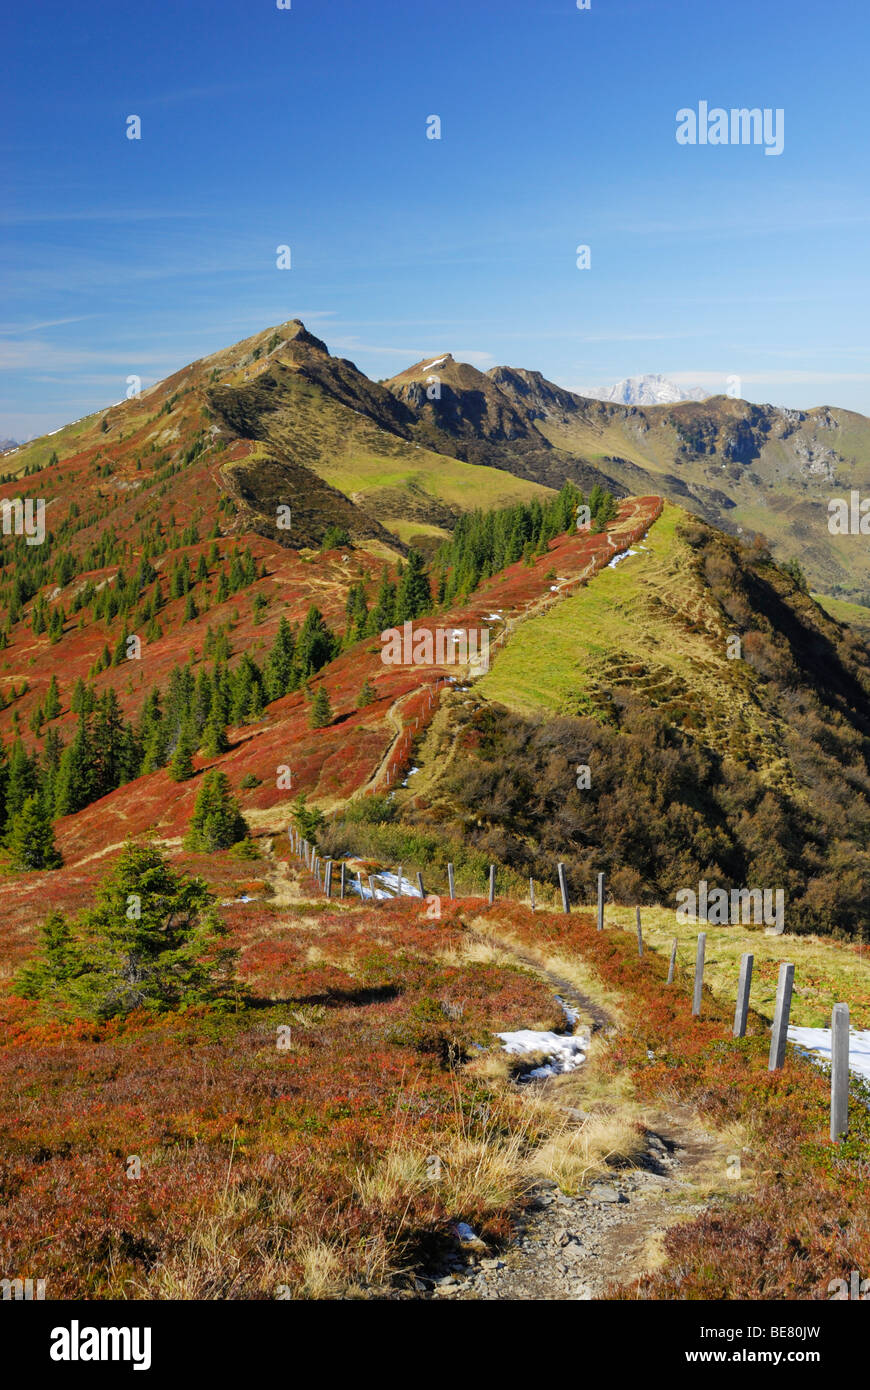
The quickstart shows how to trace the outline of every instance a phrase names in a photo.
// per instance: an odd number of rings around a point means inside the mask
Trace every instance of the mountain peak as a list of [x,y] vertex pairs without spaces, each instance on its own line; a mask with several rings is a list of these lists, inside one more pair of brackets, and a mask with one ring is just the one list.
[[661,374],[644,374],[622,379],[609,387],[593,387],[583,389],[579,394],[589,398],[621,404],[646,406],[677,403],[682,401],[706,399],[709,393],[699,387],[685,390]]
[[394,376],[390,381],[397,384],[402,385],[417,381],[424,381],[430,373],[436,372],[443,374],[444,370],[453,367],[466,365],[457,363],[450,351],[422,359],[418,362]]

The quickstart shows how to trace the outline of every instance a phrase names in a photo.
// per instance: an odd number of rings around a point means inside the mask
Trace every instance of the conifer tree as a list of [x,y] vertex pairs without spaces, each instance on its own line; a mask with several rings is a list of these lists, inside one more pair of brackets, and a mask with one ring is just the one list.
[[13,815],[7,832],[6,844],[13,868],[25,871],[59,868],[63,861],[55,845],[51,819],[40,795],[36,793],[27,798],[20,810]]
[[316,692],[311,708],[309,721],[312,728],[322,728],[331,724],[334,716],[328,693],[325,686],[321,685]]
[[94,799],[94,778],[91,734],[87,717],[82,713],[79,717],[76,733],[70,745],[63,751],[57,774],[55,792],[55,814],[59,817],[77,812]]
[[374,609],[372,610],[369,621],[370,630],[374,633],[379,633],[393,626],[395,621],[396,603],[396,594],[394,585],[390,582],[388,570],[385,566],[382,572]]
[[269,700],[277,700],[293,689],[295,640],[293,631],[286,617],[282,615],[273,645],[266,662],[265,671],[266,688]]
[[17,738],[14,743],[9,761],[6,782],[6,793],[5,808],[7,819],[10,819],[20,811],[27,799],[38,790],[38,771],[35,757],[28,754],[21,739]]
[[327,627],[322,615],[315,606],[311,606],[299,631],[295,646],[295,661],[303,679],[315,673],[336,655],[338,645]]
[[61,712],[61,704],[59,696],[59,689],[56,675],[52,674],[43,706],[43,714],[46,721],[50,721],[56,718]]
[[214,709],[210,715],[204,731],[203,752],[209,757],[217,757],[228,751],[230,746],[226,731],[225,723],[221,718],[218,710]]
[[358,708],[362,708],[372,703],[376,698],[375,693],[367,678],[366,678],[360,691],[356,702]]
[[181,730],[169,768],[169,777],[176,782],[180,782],[191,779],[195,772],[192,757],[195,746],[195,742],[186,724]]
[[226,774],[218,769],[211,769],[205,776],[196,800],[189,828],[184,841],[185,847],[196,852],[207,853],[227,848],[248,837],[247,825],[232,791]]
[[215,910],[214,897],[203,880],[176,874],[156,845],[127,843],[120,857],[98,887],[95,907],[78,918],[80,945],[55,928],[61,972],[68,972],[60,982],[60,995],[73,1003],[79,1013],[102,1019],[144,1008],[160,1011],[217,1000],[226,987],[235,953],[223,948],[220,939],[224,929]]
[[62,996],[71,981],[83,972],[84,964],[80,951],[76,946],[70,924],[60,911],[52,910],[40,925],[40,950],[35,959],[19,971],[14,980],[14,988],[21,997],[30,999]]

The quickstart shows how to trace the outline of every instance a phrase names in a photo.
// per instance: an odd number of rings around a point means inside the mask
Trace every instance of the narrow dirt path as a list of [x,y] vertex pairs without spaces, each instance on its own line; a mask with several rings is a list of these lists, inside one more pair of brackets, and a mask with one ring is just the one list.
[[[675,1105],[646,1117],[645,1150],[633,1164],[616,1168],[575,1195],[565,1194],[554,1180],[539,1180],[530,1186],[524,1210],[515,1227],[515,1242],[503,1252],[457,1251],[446,1258],[443,1267],[417,1279],[417,1296],[466,1300],[587,1300],[604,1297],[664,1263],[663,1237],[672,1226],[699,1216],[719,1192],[735,1186],[729,1179],[729,1142],[704,1127],[688,1107]],[[559,996],[591,1019],[592,1031],[611,1031],[616,1025],[606,1008],[499,936],[498,947],[548,982]],[[583,1111],[566,1109],[569,1124],[582,1125],[587,1118]],[[528,1090],[546,1093],[551,1081],[531,1083]],[[472,938],[492,945],[495,939],[470,929]]]
[[728,1156],[720,1138],[701,1127],[688,1110],[675,1108],[650,1118],[646,1154],[633,1166],[617,1170],[575,1195],[564,1194],[555,1182],[544,1180],[535,1183],[515,1231],[515,1242],[505,1252],[480,1256],[463,1253],[429,1283],[429,1297],[487,1301],[505,1299],[528,1301],[587,1300],[608,1296],[664,1262],[664,1236],[673,1225],[696,1218],[710,1205],[711,1193],[724,1171]]

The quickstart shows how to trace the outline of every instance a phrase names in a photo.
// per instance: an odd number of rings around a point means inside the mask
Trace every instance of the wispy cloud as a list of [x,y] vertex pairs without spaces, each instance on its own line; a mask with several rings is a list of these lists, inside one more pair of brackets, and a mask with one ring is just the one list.
[[80,222],[112,222],[135,223],[144,221],[187,220],[202,219],[208,215],[204,212],[175,209],[135,209],[102,208],[98,209],[51,209],[39,211],[0,212],[0,225],[7,226]]
[[80,322],[97,317],[96,315],[80,315],[71,317],[44,321],[30,324],[18,323],[0,323],[0,335],[19,333],[27,333]]

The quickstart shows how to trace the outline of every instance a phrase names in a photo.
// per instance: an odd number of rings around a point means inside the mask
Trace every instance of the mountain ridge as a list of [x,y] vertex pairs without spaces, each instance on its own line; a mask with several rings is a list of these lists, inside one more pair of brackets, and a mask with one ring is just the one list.
[[[444,537],[478,490],[484,504],[530,495],[529,489],[557,490],[567,478],[587,491],[597,483],[618,495],[658,492],[731,534],[765,534],[780,559],[797,559],[817,591],[860,604],[870,604],[870,559],[852,537],[831,536],[827,528],[827,501],[856,487],[870,492],[870,419],[830,405],[800,410],[754,404],[725,394],[648,406],[595,399],[559,386],[534,369],[496,365],[484,372],[444,351],[422,359],[383,382],[372,381],[349,359],[337,356],[297,318],[201,358],[128,400],[21,447],[8,460],[17,476],[43,469],[55,453],[65,459],[84,448],[118,444],[134,435],[149,404],[194,394],[222,441],[250,456],[248,466],[223,474],[223,482],[267,531],[278,491],[310,492],[311,506],[298,505],[302,543],[318,544],[333,506],[360,543],[389,544],[388,531],[400,551],[413,539],[425,549]],[[191,422],[183,405],[175,427],[181,435]],[[160,446],[173,444],[170,428]]]

